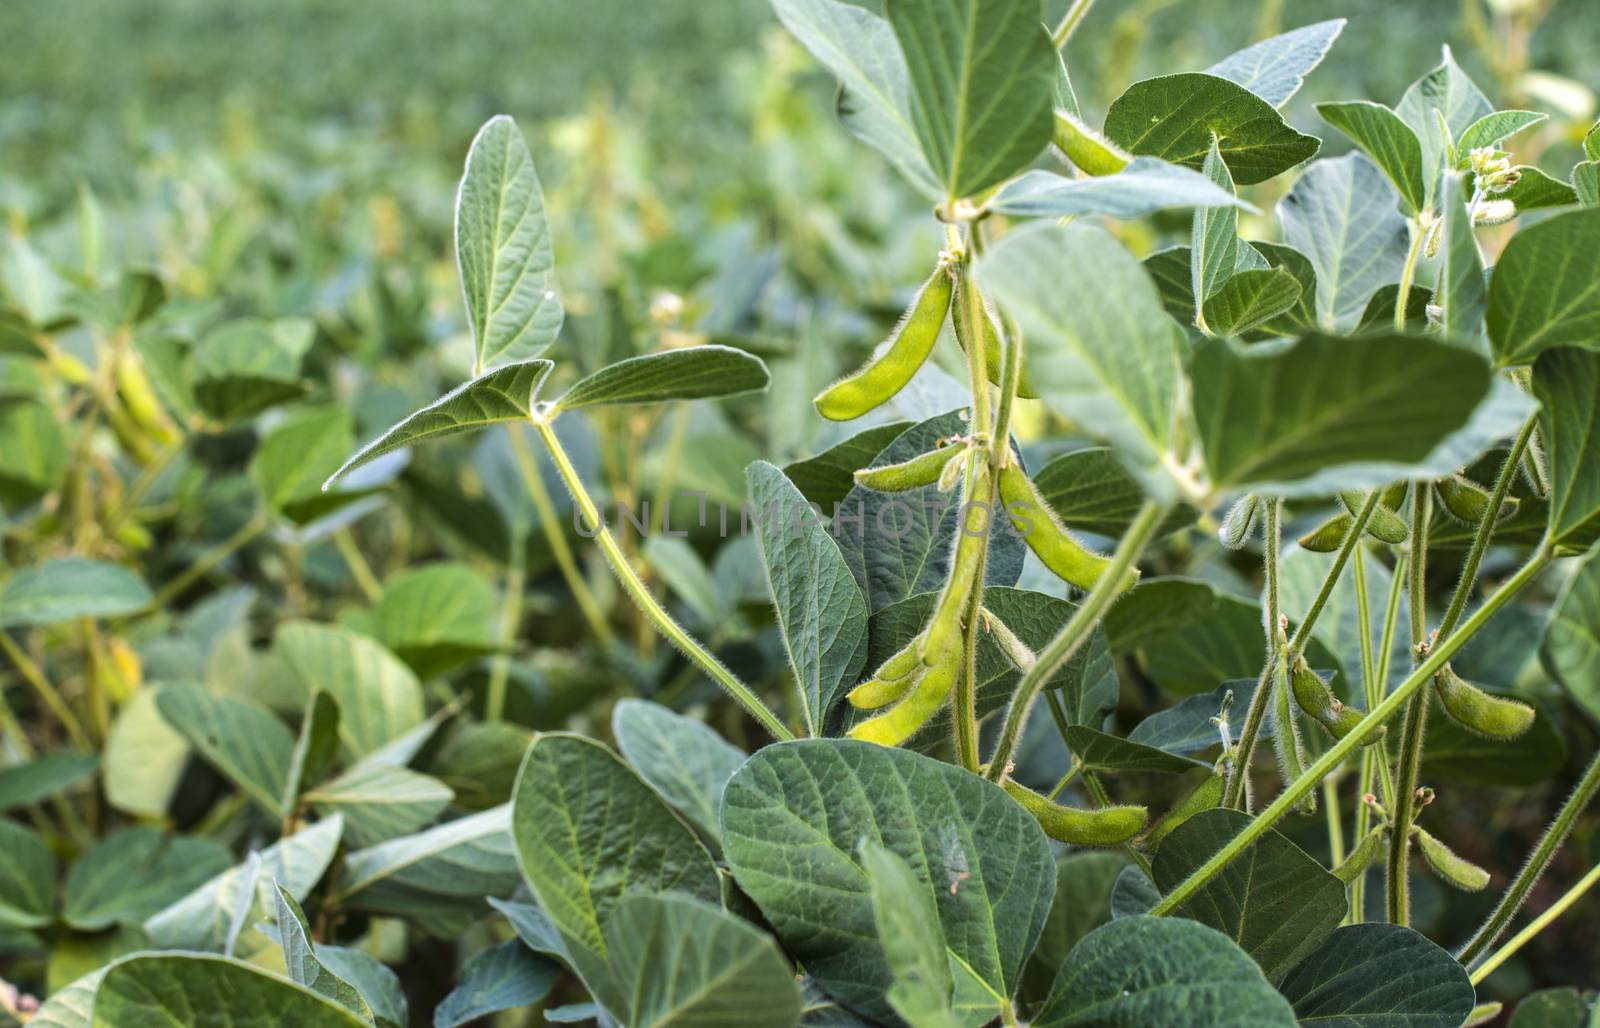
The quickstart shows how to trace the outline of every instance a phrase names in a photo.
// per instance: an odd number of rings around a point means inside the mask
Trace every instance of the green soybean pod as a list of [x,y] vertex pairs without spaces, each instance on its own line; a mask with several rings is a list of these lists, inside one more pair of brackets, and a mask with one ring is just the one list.
[[[1405,520],[1383,504],[1381,498],[1367,520],[1366,533],[1385,543],[1396,544],[1404,543],[1409,535],[1409,529]],[[1366,501],[1368,495],[1359,490],[1342,490],[1339,495],[1341,501],[1351,515],[1359,514]]]
[[[1301,710],[1320,724],[1336,739],[1343,738],[1363,720],[1362,711],[1344,705],[1333,693],[1327,683],[1300,658],[1291,669],[1290,680],[1295,699]],[[1369,745],[1385,737],[1386,726],[1381,726],[1362,745]]]
[[923,670],[919,654],[920,635],[906,646],[886,660],[869,680],[855,687],[847,695],[847,699],[856,709],[871,710],[881,708],[899,699],[907,693],[915,683],[914,673]]
[[818,412],[830,420],[845,421],[859,417],[893,397],[911,378],[926,360],[936,342],[950,308],[953,286],[952,272],[942,260],[920,291],[891,335],[889,345],[863,367],[822,392],[813,400]]
[[1435,675],[1434,681],[1442,709],[1455,722],[1474,734],[1494,740],[1510,740],[1520,736],[1529,729],[1537,716],[1532,706],[1510,699],[1491,695],[1464,681],[1448,664]]
[[[959,637],[961,623],[993,525],[995,514],[992,503],[993,493],[988,463],[980,459],[974,466],[970,489],[963,498],[950,572],[941,591],[923,638],[923,663],[930,665],[938,664]],[[976,527],[972,523],[973,517],[979,513],[981,507],[985,521]]]
[[1163,838],[1191,817],[1203,811],[1221,805],[1224,786],[1224,776],[1219,772],[1214,772],[1197,784],[1144,838],[1144,846],[1152,847],[1159,843]]
[[[1461,475],[1453,475],[1434,483],[1434,490],[1442,506],[1451,516],[1470,524],[1478,524],[1483,518],[1491,498],[1488,491]],[[1518,505],[1516,498],[1507,495],[1497,514],[1497,520],[1501,520],[1514,513]]]
[[1008,778],[1003,783],[1004,790],[1035,818],[1048,836],[1061,842],[1079,846],[1113,846],[1128,841],[1141,830],[1149,819],[1146,807],[1126,805],[1087,810],[1057,804]]
[[1491,878],[1488,871],[1458,855],[1445,844],[1421,828],[1413,826],[1412,833],[1427,864],[1442,878],[1463,891],[1476,892],[1486,887]]
[[[1271,712],[1274,725],[1274,746],[1284,784],[1293,783],[1305,773],[1305,763],[1298,723],[1290,697],[1291,689],[1286,652],[1287,642],[1281,629],[1278,633],[1278,659],[1274,677]],[[1314,814],[1316,809],[1315,792],[1311,790],[1297,808],[1304,815]]]
[[1073,164],[1090,176],[1102,176],[1116,173],[1131,163],[1132,157],[1075,116],[1064,110],[1056,109],[1055,116],[1053,142]]
[[936,483],[948,464],[966,451],[968,447],[961,445],[947,445],[929,451],[903,462],[856,470],[854,480],[859,484],[880,492],[899,492],[912,490]]
[[1381,824],[1374,827],[1359,840],[1342,862],[1331,869],[1331,873],[1347,885],[1352,884],[1368,869],[1381,854],[1387,826]]
[[[1016,463],[1010,463],[1000,471],[1000,495],[1007,512],[1029,546],[1051,572],[1076,587],[1086,590],[1092,588],[1110,562],[1108,558],[1092,552],[1072,537],[1040,494],[1031,479]],[[1130,568],[1119,588],[1119,592],[1132,587],[1138,579],[1138,569]]]
[[1340,513],[1299,538],[1298,542],[1301,548],[1312,552],[1325,553],[1337,551],[1340,547],[1354,522],[1354,518],[1346,513]]
[[962,665],[960,647],[953,647],[943,660],[915,677],[915,684],[900,702],[886,712],[853,726],[847,733],[850,737],[886,746],[898,746],[928,722],[944,704],[952,690]]
[[1263,502],[1254,494],[1247,494],[1232,504],[1219,529],[1219,540],[1225,549],[1236,551],[1242,549],[1254,534],[1255,527]]
[[[951,318],[957,340],[964,352],[970,352],[972,327],[975,321],[983,340],[987,380],[997,386],[1001,384],[1003,375],[1002,365],[1001,338],[993,314],[969,275],[963,275],[952,301]],[[1037,397],[1025,367],[1020,370],[1017,395],[1022,398],[1032,399]]]

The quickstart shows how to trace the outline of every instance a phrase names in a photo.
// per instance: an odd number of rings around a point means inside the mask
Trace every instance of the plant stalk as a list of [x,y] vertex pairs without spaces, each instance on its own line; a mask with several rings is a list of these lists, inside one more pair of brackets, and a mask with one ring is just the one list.
[[382,594],[382,586],[370,565],[361,552],[348,526],[341,526],[332,534],[335,544],[354,580],[368,603],[375,603]]
[[1075,0],[1053,31],[1051,37],[1052,46],[1058,51],[1064,47],[1092,5],[1093,0]]
[[[1409,925],[1409,871],[1410,833],[1417,811],[1417,791],[1430,696],[1425,684],[1408,702],[1404,720],[1391,814],[1393,829],[1387,856],[1387,911],[1390,923]],[[1426,626],[1425,587],[1427,532],[1431,507],[1431,486],[1425,482],[1414,482],[1411,486],[1410,560],[1406,571],[1412,659],[1414,668],[1429,650]]]
[[265,514],[257,514],[227,538],[204,553],[183,571],[163,585],[154,595],[142,613],[152,613],[165,607],[190,587],[210,573],[232,555],[266,530],[270,522]]
[[1499,514],[1519,466],[1522,455],[1537,425],[1537,413],[1531,415],[1512,444],[1494,487],[1483,517],[1478,525],[1451,601],[1437,632],[1440,638],[1448,636],[1454,629],[1460,618],[1477,578],[1478,571],[1499,518]]
[[1501,948],[1471,971],[1470,980],[1474,986],[1481,984],[1490,974],[1581,898],[1590,888],[1600,881],[1600,863],[1588,871],[1582,879]]
[[1265,662],[1242,724],[1237,750],[1238,756],[1230,766],[1222,806],[1237,809],[1246,809],[1250,758],[1256,744],[1268,705],[1278,653],[1277,634],[1281,615],[1279,589],[1279,559],[1281,543],[1282,500],[1274,498],[1267,501],[1264,542],[1264,602]]
[[1411,240],[1408,252],[1402,271],[1396,302],[1394,318],[1394,326],[1397,331],[1404,332],[1406,328],[1406,317],[1409,297],[1420,255],[1424,246],[1427,234],[1421,227],[1417,219],[1409,219],[1408,224]]
[[10,636],[9,632],[0,631],[0,649],[14,665],[22,677],[35,690],[43,704],[53,712],[76,747],[84,753],[92,752],[93,748],[81,723],[69,705],[43,672],[31,658]]

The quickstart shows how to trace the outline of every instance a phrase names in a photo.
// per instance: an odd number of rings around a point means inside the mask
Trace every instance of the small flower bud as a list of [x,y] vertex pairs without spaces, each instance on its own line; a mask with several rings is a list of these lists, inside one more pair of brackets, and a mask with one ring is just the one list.
[[1475,212],[1474,221],[1475,225],[1497,225],[1511,221],[1517,216],[1518,212],[1514,202],[1508,199],[1488,200],[1479,206]]

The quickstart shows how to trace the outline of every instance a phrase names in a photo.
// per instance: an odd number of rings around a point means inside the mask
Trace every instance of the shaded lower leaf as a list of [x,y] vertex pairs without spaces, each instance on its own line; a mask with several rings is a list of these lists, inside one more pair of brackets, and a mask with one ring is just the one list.
[[867,429],[827,449],[813,457],[785,465],[782,471],[807,500],[820,506],[825,516],[831,516],[834,508],[855,486],[854,472],[871,464],[872,459],[904,431],[912,427],[912,422],[897,421]]
[[702,722],[677,714],[657,704],[632,698],[621,700],[613,710],[612,729],[619,748],[633,769],[672,806],[720,848],[718,814],[725,785],[747,756]]
[[1563,686],[1572,700],[1594,720],[1600,723],[1600,683],[1593,672],[1600,659],[1600,559],[1592,553],[1579,563],[1555,602],[1540,651],[1542,664]]
[[[1056,456],[1030,475],[1038,491],[1066,527],[1112,538],[1120,537],[1133,521],[1145,499],[1145,492],[1110,447],[1088,447]],[[1193,524],[1198,518],[1198,511],[1185,502],[1174,506],[1157,530],[1157,535],[1165,535]]]
[[210,839],[169,836],[154,827],[138,826],[108,836],[81,856],[71,867],[64,887],[62,919],[81,931],[98,931],[119,923],[139,923],[198,888],[234,864],[233,855],[220,844]]
[[479,951],[460,968],[457,984],[434,1011],[433,1024],[436,1028],[453,1028],[499,1012],[518,1009],[540,1002],[548,996],[560,970],[559,965],[530,951],[520,940],[511,940]]
[[49,924],[53,919],[56,894],[56,871],[54,858],[41,837],[36,833],[10,821],[0,820],[0,927],[33,928]]
[[1111,902],[1113,887],[1123,869],[1130,866],[1128,858],[1121,852],[1086,850],[1066,854],[1057,858],[1055,897],[1038,942],[1028,961],[1018,995],[1019,1001],[1025,1008],[1041,1002],[1047,997],[1056,974],[1071,950],[1087,933],[1112,919]]
[[64,752],[43,755],[33,760],[0,769],[0,814],[19,807],[28,806],[66,791],[93,776],[100,764],[99,756]]
[[79,618],[105,618],[134,613],[150,602],[151,594],[141,579],[132,571],[113,563],[67,556],[17,571],[0,588],[0,628],[49,625]]
[[1088,768],[1099,770],[1177,774],[1197,768],[1209,768],[1209,764],[1081,725],[1068,728],[1067,743],[1075,758]]
[[1279,984],[1279,991],[1290,1001],[1301,1024],[1331,1025],[1341,1028],[1458,1028],[1473,1008],[1476,994],[1464,968],[1445,950],[1410,928],[1391,924],[1367,923],[1339,928],[1287,974]]
[[271,815],[282,816],[282,803],[296,740],[283,723],[272,713],[240,698],[213,694],[198,686],[169,686],[158,693],[156,703],[163,717],[215,769]]
[[93,1002],[95,1028],[164,1028],[176,1024],[232,1028],[349,1028],[367,1023],[336,1003],[275,974],[238,960],[201,954],[156,954],[134,956],[111,966],[101,980]]

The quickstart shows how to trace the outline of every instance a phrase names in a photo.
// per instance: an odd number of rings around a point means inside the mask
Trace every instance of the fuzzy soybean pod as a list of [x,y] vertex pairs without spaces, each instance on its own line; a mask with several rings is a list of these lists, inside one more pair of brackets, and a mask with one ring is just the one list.
[[168,447],[177,442],[181,436],[157,397],[153,386],[137,356],[125,349],[117,358],[114,369],[117,392],[131,420],[158,443]]
[[961,624],[993,526],[995,512],[991,503],[993,493],[988,463],[980,458],[973,468],[969,490],[960,509],[960,523],[955,540],[951,568],[923,637],[922,656],[924,663],[933,666],[944,660],[947,650],[959,649],[956,643],[960,636]]
[[898,746],[928,722],[945,703],[961,670],[961,647],[951,647],[940,662],[911,677],[914,684],[904,698],[887,711],[852,727],[847,734],[851,737],[887,746]]
[[1354,518],[1346,513],[1340,513],[1299,538],[1298,542],[1301,548],[1311,552],[1326,553],[1337,551],[1354,523]]
[[[1491,494],[1460,474],[1436,481],[1434,490],[1443,508],[1452,516],[1466,523],[1475,524],[1480,522],[1488,508]],[[1497,513],[1497,520],[1502,520],[1515,512],[1518,506],[1517,498],[1507,496]]]
[[1486,738],[1503,741],[1517,738],[1530,728],[1537,715],[1531,706],[1514,700],[1490,695],[1465,681],[1448,664],[1435,675],[1435,686],[1442,708],[1451,719],[1469,731]]
[[1254,533],[1258,515],[1264,505],[1260,498],[1254,494],[1246,494],[1234,503],[1229,509],[1219,530],[1219,540],[1226,549],[1236,551],[1242,549],[1249,541]]
[[1342,862],[1331,869],[1332,874],[1348,885],[1353,883],[1378,859],[1381,854],[1387,826],[1382,823],[1371,829],[1351,850]]
[[[1050,571],[1068,583],[1085,590],[1091,589],[1110,562],[1106,557],[1093,553],[1072,537],[1050,508],[1026,473],[1016,463],[1010,463],[1000,471],[1000,496],[1008,513],[1029,546]],[[1132,587],[1138,579],[1138,569],[1131,568],[1118,588],[1119,592]]]
[[869,680],[855,687],[846,697],[856,709],[873,710],[881,708],[903,697],[915,683],[915,673],[922,670],[920,655],[921,638],[920,634],[906,646],[886,660]]
[[[1335,696],[1327,683],[1300,658],[1295,663],[1290,672],[1290,681],[1296,702],[1302,711],[1321,725],[1336,739],[1342,738],[1363,720],[1361,711],[1346,706]],[[1380,726],[1378,731],[1367,739],[1363,745],[1369,745],[1383,738],[1387,726]]]
[[1195,814],[1221,805],[1225,779],[1219,768],[1198,783],[1148,834],[1143,841],[1144,846],[1152,847]]
[[1003,783],[1004,790],[1035,818],[1048,836],[1058,841],[1079,846],[1109,846],[1118,845],[1130,839],[1142,829],[1148,820],[1147,808],[1140,806],[1112,806],[1090,810],[1070,807],[1055,803],[1008,778]]
[[[1403,544],[1409,536],[1409,529],[1405,520],[1382,503],[1382,498],[1374,508],[1367,522],[1366,533],[1386,544]],[[1343,490],[1339,495],[1342,503],[1351,515],[1357,515],[1366,503],[1367,495],[1359,490]]]
[[900,463],[861,469],[854,473],[855,481],[859,484],[880,492],[903,492],[935,484],[952,461],[966,453],[969,448],[963,445],[944,445]]
[[1411,831],[1428,866],[1442,878],[1463,891],[1476,892],[1486,887],[1490,880],[1489,872],[1457,854],[1441,841],[1419,827],[1413,826]]
[[860,369],[822,392],[813,400],[818,412],[830,420],[843,421],[857,418],[890,399],[903,388],[926,360],[936,342],[950,308],[953,286],[952,274],[946,262],[941,261],[892,333],[887,347]]
[[1090,176],[1101,176],[1113,174],[1121,170],[1131,162],[1132,157],[1075,116],[1059,108],[1055,113],[1053,142],[1073,164]]

